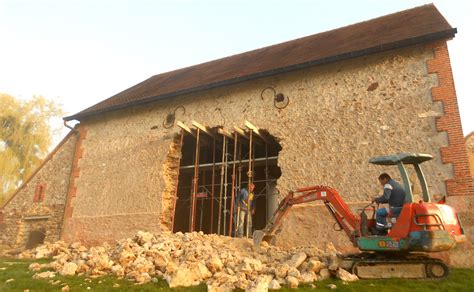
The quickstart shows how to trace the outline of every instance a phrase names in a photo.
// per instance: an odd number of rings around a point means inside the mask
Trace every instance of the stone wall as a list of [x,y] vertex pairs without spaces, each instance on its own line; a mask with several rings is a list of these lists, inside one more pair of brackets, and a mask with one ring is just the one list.
[[[176,117],[189,126],[192,120],[211,127],[222,126],[231,130],[233,125],[242,126],[248,120],[278,138],[283,148],[279,155],[278,164],[282,172],[277,187],[282,194],[297,187],[318,184],[325,184],[335,187],[347,202],[355,206],[380,193],[377,177],[380,172],[388,172],[398,178],[397,169],[370,165],[366,162],[372,156],[402,152],[422,152],[434,155],[435,159],[424,164],[424,169],[433,195],[446,194],[445,181],[453,177],[452,166],[442,163],[439,149],[448,145],[447,134],[437,130],[435,118],[443,115],[442,103],[431,101],[431,89],[438,84],[437,75],[428,73],[426,62],[433,58],[433,48],[418,46],[321,66],[179,97],[172,100],[108,113],[82,121],[81,126],[87,129],[87,138],[82,142],[84,150],[78,164],[80,171],[76,180],[76,195],[71,204],[73,211],[64,232],[70,241],[78,239],[87,242],[107,238],[111,240],[132,235],[137,228],[153,232],[170,229],[169,209],[176,171],[168,164],[178,160],[173,153],[179,128],[166,129],[161,126],[166,115],[182,104],[187,113]],[[325,209],[315,206],[307,206],[293,209],[280,234],[280,242],[296,244],[310,241],[315,244],[335,240],[343,245],[349,242],[326,230],[333,225]],[[270,85],[290,98],[290,105],[282,110],[275,109],[271,95],[260,98],[262,90]]]
[[[0,244],[4,244],[13,247],[24,247],[28,239],[30,231],[44,229],[46,235],[45,241],[55,241],[59,239],[67,193],[76,137],[71,131],[48,156],[41,165],[19,189],[8,202],[0,210],[3,214],[3,231],[0,236]],[[44,198],[41,202],[34,202],[38,184],[44,184],[45,187]]]

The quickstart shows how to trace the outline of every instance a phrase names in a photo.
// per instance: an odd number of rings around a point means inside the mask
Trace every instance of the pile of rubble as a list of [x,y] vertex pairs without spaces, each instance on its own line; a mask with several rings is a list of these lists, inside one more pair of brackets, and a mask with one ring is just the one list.
[[51,257],[55,260],[46,264],[31,263],[30,269],[36,271],[47,268],[54,271],[35,273],[34,278],[54,277],[55,273],[62,275],[85,275],[91,277],[109,274],[143,283],[163,278],[167,281],[170,287],[199,285],[204,282],[210,290],[242,289],[259,291],[269,289],[278,289],[282,285],[296,287],[301,283],[311,283],[335,275],[345,281],[353,281],[359,279],[338,266],[337,252],[331,244],[324,250],[311,246],[286,250],[263,243],[260,248],[254,248],[250,239],[233,238],[216,235],[206,235],[202,233],[166,233],[155,235],[140,230],[134,237],[122,240],[113,246],[105,245],[87,248],[79,243],[67,244],[63,242],[48,243],[20,254],[20,258],[38,258]]

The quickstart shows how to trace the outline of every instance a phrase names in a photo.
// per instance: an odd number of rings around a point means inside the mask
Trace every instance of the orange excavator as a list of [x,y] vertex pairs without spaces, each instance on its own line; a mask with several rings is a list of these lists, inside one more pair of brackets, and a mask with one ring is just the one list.
[[[255,231],[253,235],[254,244],[259,247],[262,240],[269,241],[274,235],[285,216],[293,205],[301,204],[316,201],[322,201],[334,218],[339,228],[345,232],[354,246],[362,252],[356,254],[340,257],[341,266],[347,269],[361,278],[445,278],[449,272],[448,266],[441,260],[430,257],[428,253],[451,250],[457,243],[465,242],[465,235],[460,221],[454,209],[444,203],[444,199],[433,204],[420,164],[433,158],[430,154],[402,153],[396,155],[382,156],[371,158],[368,162],[379,165],[398,165],[403,181],[406,194],[405,202],[399,214],[388,214],[386,227],[388,234],[381,236],[370,232],[376,227],[375,214],[377,206],[373,202],[359,210],[359,214],[354,214],[344,202],[339,194],[335,189],[323,185],[301,188],[290,192],[281,202],[264,229]],[[420,182],[424,199],[413,203],[413,196],[406,165],[412,165]],[[370,219],[366,214],[371,213]]]

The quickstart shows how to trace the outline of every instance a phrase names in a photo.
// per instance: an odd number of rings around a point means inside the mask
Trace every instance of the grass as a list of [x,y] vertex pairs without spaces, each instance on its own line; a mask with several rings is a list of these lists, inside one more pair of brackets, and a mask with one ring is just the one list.
[[[23,291],[28,288],[31,291],[60,291],[62,286],[67,284],[70,288],[70,291],[88,291],[87,287],[91,287],[90,291],[167,291],[171,290],[164,280],[160,280],[156,283],[149,283],[142,285],[136,285],[132,282],[111,276],[106,276],[93,279],[82,276],[72,276],[66,277],[57,275],[56,277],[50,280],[36,280],[32,279],[33,272],[28,270],[29,264],[33,262],[45,263],[50,260],[23,260],[0,258],[0,291]],[[411,280],[395,279],[373,280],[361,280],[353,283],[345,284],[339,280],[331,279],[320,282],[315,282],[314,284],[318,290],[328,290],[327,284],[334,284],[338,287],[335,291],[363,291],[365,292],[398,291],[465,291],[474,292],[474,270],[466,269],[452,269],[449,277],[443,280]],[[174,289],[174,291],[206,291],[206,285],[202,285],[192,288],[184,288]],[[313,290],[309,285],[302,285],[297,289],[301,291]],[[296,289],[283,288],[279,291],[288,291]],[[6,283],[7,279],[14,279],[14,281]],[[119,287],[114,288],[113,284],[119,284]],[[55,281],[60,282],[55,285],[51,283]]]

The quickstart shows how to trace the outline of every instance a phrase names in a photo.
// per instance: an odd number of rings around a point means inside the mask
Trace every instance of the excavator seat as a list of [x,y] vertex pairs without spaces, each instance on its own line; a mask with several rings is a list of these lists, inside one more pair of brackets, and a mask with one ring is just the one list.
[[393,225],[396,223],[399,216],[402,210],[402,207],[391,207],[389,213],[387,217],[387,223],[386,228],[389,229],[393,228]]

